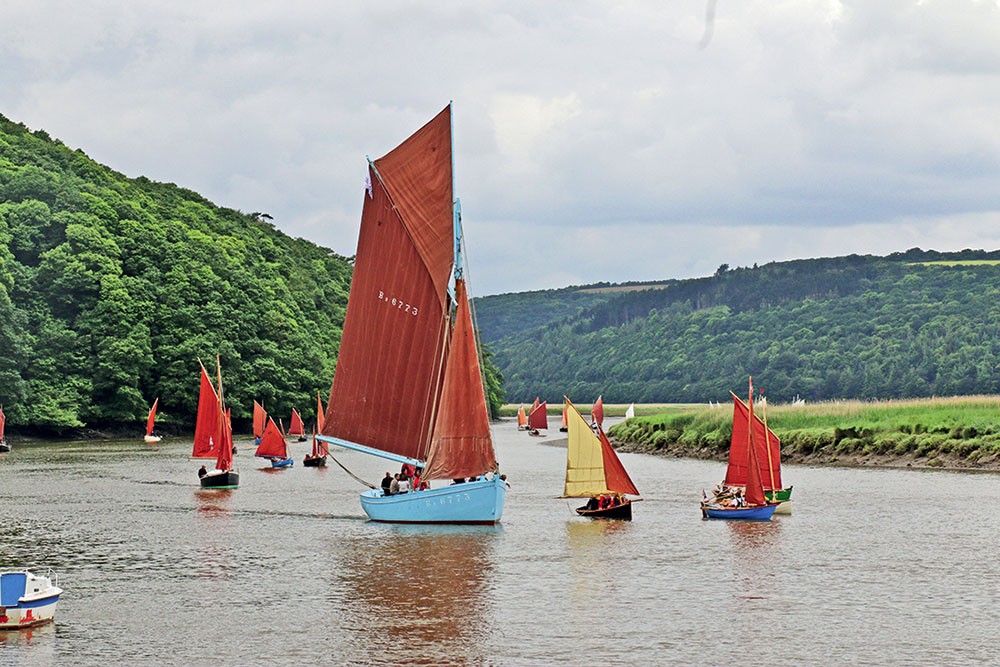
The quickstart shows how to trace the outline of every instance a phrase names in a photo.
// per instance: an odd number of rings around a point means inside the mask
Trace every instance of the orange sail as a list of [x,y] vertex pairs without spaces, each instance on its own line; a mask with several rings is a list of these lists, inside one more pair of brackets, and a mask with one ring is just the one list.
[[317,428],[316,429],[317,432],[322,432],[324,424],[324,420],[325,414],[320,395],[321,394],[317,393],[317,400],[316,423]]
[[437,413],[448,343],[450,305],[448,291],[454,257],[454,224],[452,183],[451,112],[450,105],[394,150],[369,165],[370,188],[365,195],[354,270],[338,359],[322,434],[401,456],[420,459],[427,454]]
[[604,414],[603,399],[600,395],[592,407],[591,416],[591,423],[599,426],[603,424]]
[[[748,469],[745,498],[748,506],[758,506],[766,504],[766,500],[762,483],[759,462],[757,454],[757,447],[755,443],[754,432],[748,425],[749,437],[749,445],[747,449],[747,463]],[[749,421],[753,421],[753,390],[751,377],[748,407]]]
[[532,404],[528,412],[529,414],[537,408],[540,404],[540,397],[536,397],[536,398]]
[[258,439],[262,437],[266,424],[267,414],[262,405],[256,401],[254,401],[253,410],[253,434],[255,439]]
[[456,312],[439,408],[423,477],[427,479],[450,479],[480,475],[498,468],[491,435],[475,334],[464,280],[458,278],[455,285]]
[[531,410],[528,416],[528,426],[532,429],[548,429],[547,414],[547,402],[543,401]]
[[564,431],[568,430],[568,419],[567,408],[564,402],[562,413],[562,418],[561,431]]
[[621,494],[640,495],[608,439],[602,428],[598,427],[597,432],[601,445],[607,486],[609,490]]
[[221,412],[221,406],[219,398],[203,365],[201,365],[201,381],[193,449],[191,457],[196,458],[217,458],[222,431],[220,426],[224,418]]
[[520,405],[518,409],[517,418],[517,423],[519,428],[527,427],[528,420],[523,405]]
[[158,397],[154,402],[148,414],[147,420],[146,435],[151,435],[153,431],[154,427],[156,414],[158,405]]
[[[220,407],[220,415],[224,415],[219,426],[220,440],[220,446],[218,450],[215,467],[219,470],[227,471],[232,469],[233,455],[233,448],[234,448],[231,423],[231,411]],[[220,388],[221,386],[221,375],[220,377]]]
[[780,440],[755,414],[751,420],[749,406],[733,393],[734,403],[732,433],[730,445],[729,462],[724,483],[727,486],[746,486],[748,473],[747,450],[750,440],[749,432],[752,426],[757,459],[762,470],[762,482],[765,490],[782,490]]
[[288,458],[287,444],[279,429],[272,418],[268,418],[267,423],[260,442],[254,455],[260,457],[267,457]]
[[0,442],[4,441],[4,434],[5,424],[6,418],[4,413],[2,407],[0,407]]
[[288,435],[293,436],[305,436],[305,428],[301,416],[295,408],[292,409],[289,431],[288,430]]

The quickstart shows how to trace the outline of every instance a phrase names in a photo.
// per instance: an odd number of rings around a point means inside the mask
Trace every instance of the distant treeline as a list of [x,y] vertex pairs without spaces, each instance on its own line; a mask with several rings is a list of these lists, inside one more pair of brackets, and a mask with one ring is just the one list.
[[[727,400],[729,390],[741,388],[751,374],[773,399],[896,398],[1000,393],[1000,252],[970,250],[951,254],[915,249],[885,257],[858,256],[773,263],[759,267],[731,269],[724,265],[711,277],[678,282],[663,289],[617,293],[567,316],[564,308],[553,308],[551,321],[507,336],[492,344],[505,379],[509,401],[531,401],[536,395],[555,403],[565,394],[578,401],[591,401],[602,393],[606,402],[682,403]],[[492,296],[491,310],[503,312],[519,307],[519,295]],[[480,308],[480,325],[489,339],[496,323]]]

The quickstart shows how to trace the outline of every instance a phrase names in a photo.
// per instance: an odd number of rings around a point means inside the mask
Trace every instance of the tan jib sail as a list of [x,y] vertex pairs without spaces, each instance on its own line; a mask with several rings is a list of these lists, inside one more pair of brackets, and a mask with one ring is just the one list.
[[563,497],[588,497],[606,494],[640,495],[617,455],[601,429],[595,433],[572,403],[566,398],[566,406],[568,425],[567,467]]
[[491,435],[474,328],[464,282],[458,279],[455,288],[457,306],[439,409],[423,477],[429,480],[477,476],[489,471],[497,471],[497,463]]

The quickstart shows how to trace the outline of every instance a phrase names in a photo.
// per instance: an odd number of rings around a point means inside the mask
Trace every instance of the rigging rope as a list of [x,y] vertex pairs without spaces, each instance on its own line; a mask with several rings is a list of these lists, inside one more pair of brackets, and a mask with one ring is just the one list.
[[352,472],[346,467],[328,450],[327,452],[331,459],[339,466],[350,476],[357,481],[366,486],[370,489],[376,489],[377,487],[372,484],[367,482],[356,475]]

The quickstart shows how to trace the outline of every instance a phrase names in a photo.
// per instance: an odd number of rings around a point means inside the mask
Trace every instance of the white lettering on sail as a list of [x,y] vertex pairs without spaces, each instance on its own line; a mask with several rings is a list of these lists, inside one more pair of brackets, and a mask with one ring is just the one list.
[[386,295],[382,290],[378,290],[378,299],[389,306],[395,308],[403,313],[411,315],[415,317],[418,313],[418,308],[415,306],[397,297]]

